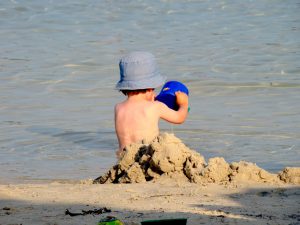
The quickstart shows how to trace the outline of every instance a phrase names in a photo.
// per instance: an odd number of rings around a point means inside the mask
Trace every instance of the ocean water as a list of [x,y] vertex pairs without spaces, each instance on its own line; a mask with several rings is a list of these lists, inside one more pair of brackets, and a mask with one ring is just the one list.
[[206,157],[224,157],[228,162],[244,160],[254,162],[265,169],[275,172],[287,166],[300,166],[300,3],[296,0],[248,0],[242,1],[184,0],[124,1],[107,0],[99,1],[59,0],[0,1],[0,183],[63,180],[76,180],[94,178],[106,171],[116,160],[114,153],[118,146],[114,131],[113,112],[114,104],[125,99],[114,87],[119,78],[118,60],[122,55],[135,50],[151,51],[156,56],[161,72],[171,80],[179,80],[189,87],[191,112],[183,125],[171,125],[161,121],[161,131],[173,132],[191,148],[196,150]]

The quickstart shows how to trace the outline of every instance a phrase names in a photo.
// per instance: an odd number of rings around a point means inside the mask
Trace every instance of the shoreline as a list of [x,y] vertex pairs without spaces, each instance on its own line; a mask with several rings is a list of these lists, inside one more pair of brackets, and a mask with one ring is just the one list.
[[[84,180],[79,183],[66,183],[54,182],[46,184],[16,184],[0,185],[0,224],[96,224],[101,219],[108,215],[115,216],[128,225],[140,224],[142,220],[156,219],[187,218],[187,224],[282,224],[296,224],[300,219],[299,213],[300,199],[300,185],[243,183],[226,185],[211,183],[203,184],[183,183],[172,180],[163,180],[159,182],[151,182],[136,184],[92,184],[92,180]],[[79,213],[83,210],[92,210],[104,207],[112,211],[101,215],[70,216],[64,214],[67,209],[71,212]]]

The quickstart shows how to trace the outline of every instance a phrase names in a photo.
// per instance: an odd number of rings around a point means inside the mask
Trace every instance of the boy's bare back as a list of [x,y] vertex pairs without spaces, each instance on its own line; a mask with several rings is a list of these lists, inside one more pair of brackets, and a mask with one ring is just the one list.
[[123,102],[116,105],[115,110],[115,128],[119,143],[119,149],[123,149],[127,145],[131,143],[143,140],[152,140],[158,133],[158,125],[159,115],[156,109],[157,108],[155,102],[147,99],[142,92],[141,94],[134,96],[128,97],[128,99]]
[[171,110],[164,104],[160,102],[154,100],[154,90],[147,90],[147,92],[128,96],[127,100],[115,106],[115,128],[119,143],[119,150],[117,156],[123,150],[125,146],[131,143],[138,142],[142,140],[149,141],[153,140],[159,134],[159,130],[158,123],[160,118],[168,121],[174,123],[181,123],[185,120],[187,113],[188,109],[188,98],[185,93],[180,92],[176,93],[177,98],[177,102],[180,107],[178,111]]

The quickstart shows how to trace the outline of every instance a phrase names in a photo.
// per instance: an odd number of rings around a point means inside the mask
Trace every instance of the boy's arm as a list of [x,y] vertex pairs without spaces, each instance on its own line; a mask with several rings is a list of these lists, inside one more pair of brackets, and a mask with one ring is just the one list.
[[188,96],[184,93],[179,91],[175,93],[176,97],[176,101],[179,106],[178,112],[169,108],[164,104],[159,102],[160,112],[160,118],[172,123],[179,124],[184,122],[187,116],[188,112]]

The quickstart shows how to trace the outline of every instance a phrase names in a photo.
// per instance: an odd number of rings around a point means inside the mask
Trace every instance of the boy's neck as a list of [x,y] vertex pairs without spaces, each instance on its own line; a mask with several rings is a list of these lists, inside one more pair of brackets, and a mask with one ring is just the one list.
[[137,93],[139,94],[135,93],[130,93],[126,96],[128,97],[127,100],[131,100],[138,101],[144,100],[149,101],[154,100],[154,92],[152,91],[146,91],[148,92]]
[[132,100],[147,100],[147,97],[146,93],[140,93],[138,94],[129,94],[127,97],[128,101],[129,99]]

